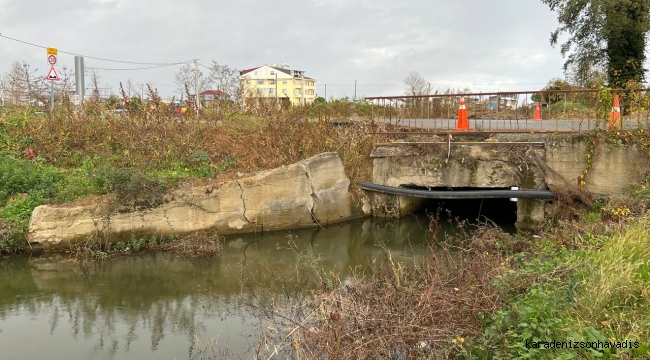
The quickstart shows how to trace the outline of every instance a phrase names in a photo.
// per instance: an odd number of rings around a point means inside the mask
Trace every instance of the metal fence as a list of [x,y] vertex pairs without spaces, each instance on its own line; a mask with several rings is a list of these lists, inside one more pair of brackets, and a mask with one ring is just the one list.
[[[636,90],[558,90],[512,92],[441,94],[417,96],[391,96],[366,98],[372,105],[371,120],[374,134],[413,134],[480,133],[570,133],[607,128],[614,105],[615,96],[620,99],[620,121],[616,126],[620,129],[633,129],[647,126],[650,122],[650,89]],[[464,100],[470,130],[458,130],[457,125],[461,96]]]

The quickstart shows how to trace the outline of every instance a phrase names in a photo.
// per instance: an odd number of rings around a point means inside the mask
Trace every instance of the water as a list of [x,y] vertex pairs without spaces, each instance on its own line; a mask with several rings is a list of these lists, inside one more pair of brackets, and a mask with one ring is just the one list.
[[276,295],[280,298],[301,293],[308,284],[304,282],[287,289],[283,284],[299,275],[305,268],[296,268],[298,260],[318,256],[324,270],[334,272],[344,277],[352,271],[363,271],[372,261],[384,258],[383,250],[374,244],[384,242],[394,258],[407,262],[422,262],[428,257],[426,244],[428,220],[423,214],[395,220],[378,220],[364,219],[325,228],[227,238],[223,254],[219,259],[190,259],[167,253],[145,253],[108,260],[95,265],[86,273],[64,254],[35,257],[19,256],[0,259],[0,359],[191,359],[197,356],[196,338],[204,342],[215,337],[219,351],[229,351],[227,358],[247,357],[257,338],[260,321],[250,314],[245,305],[255,297],[263,299]]

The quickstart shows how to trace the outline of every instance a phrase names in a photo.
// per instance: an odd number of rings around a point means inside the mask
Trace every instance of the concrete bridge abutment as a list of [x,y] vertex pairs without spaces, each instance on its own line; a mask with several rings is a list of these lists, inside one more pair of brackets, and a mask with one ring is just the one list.
[[[523,189],[551,190],[557,193],[578,193],[583,192],[606,196],[621,194],[632,184],[643,178],[648,172],[650,161],[647,151],[636,145],[600,142],[596,144],[586,135],[525,134],[521,135],[497,135],[482,141],[451,141],[439,138],[431,143],[410,143],[388,144],[376,147],[372,153],[373,169],[372,183],[386,186],[444,189],[508,189],[512,187]],[[419,209],[426,203],[426,199],[372,192],[372,215],[379,217],[400,217]],[[532,227],[544,221],[552,210],[548,200],[528,199],[517,199],[517,225],[522,228]],[[579,176],[589,167],[586,185],[580,186]]]

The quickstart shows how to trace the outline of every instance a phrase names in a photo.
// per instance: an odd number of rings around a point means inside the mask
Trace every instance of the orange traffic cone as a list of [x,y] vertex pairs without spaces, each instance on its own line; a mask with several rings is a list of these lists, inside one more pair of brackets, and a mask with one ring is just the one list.
[[461,96],[460,99],[459,111],[458,116],[457,126],[456,126],[455,130],[472,130],[469,126],[469,124],[465,101],[464,96]]
[[537,102],[535,104],[535,111],[533,120],[541,120],[541,115],[540,104],[541,103]]
[[621,117],[620,102],[619,95],[615,95],[614,100],[614,102],[610,116],[609,122],[606,129],[610,130],[615,129],[613,130],[621,129]]

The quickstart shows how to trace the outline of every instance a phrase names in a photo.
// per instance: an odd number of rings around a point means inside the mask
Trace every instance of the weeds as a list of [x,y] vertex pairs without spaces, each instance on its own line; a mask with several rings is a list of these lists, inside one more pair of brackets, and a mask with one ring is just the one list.
[[[183,178],[213,178],[235,169],[246,172],[268,169],[299,161],[322,152],[338,151],[352,181],[369,178],[372,141],[362,126],[335,127],[326,121],[308,120],[318,116],[315,107],[293,108],[280,112],[261,103],[256,112],[234,109],[231,105],[204,111],[197,117],[193,113],[174,114],[151,88],[147,105],[127,99],[125,113],[121,115],[110,114],[97,99],[90,99],[81,110],[63,107],[47,116],[35,116],[30,108],[4,108],[0,110],[0,220],[4,224],[0,239],[0,252],[17,251],[25,244],[25,233],[30,213],[38,205],[71,201],[84,196],[115,192],[118,203],[114,208],[118,211],[124,205],[149,208],[159,205],[165,190],[176,185]],[[330,111],[332,117],[343,111],[343,104],[338,102],[317,111]],[[35,155],[30,161],[21,157],[28,149]],[[367,107],[360,103],[357,110]]]
[[[296,273],[308,274],[320,284],[309,297],[296,299],[281,307],[270,301],[251,304],[270,324],[267,331],[262,334],[259,348],[268,350],[264,357],[324,359],[371,358],[410,358],[423,359],[446,358],[474,359],[533,358],[537,359],[612,358],[624,359],[645,358],[649,356],[650,301],[646,290],[650,282],[647,239],[650,235],[649,217],[621,221],[585,221],[561,222],[533,237],[526,234],[509,235],[484,225],[470,236],[461,228],[460,237],[430,248],[431,259],[423,264],[407,264],[398,260],[386,249],[384,261],[372,262],[370,274],[358,273],[345,279],[320,271],[318,256],[302,255]],[[639,344],[637,348],[613,348],[598,345],[594,348],[553,349],[530,347],[531,343],[540,341],[587,342],[594,341]],[[599,217],[611,204],[599,199],[592,210]],[[438,229],[438,216],[430,215],[430,232]]]
[[384,248],[385,260],[372,263],[370,275],[358,274],[350,279],[341,279],[332,274],[324,274],[318,267],[318,258],[301,257],[301,267],[311,268],[311,271],[299,270],[302,274],[311,273],[320,285],[313,298],[292,303],[288,308],[276,309],[272,308],[262,312],[279,332],[264,333],[265,345],[282,357],[317,359],[380,358],[446,358],[459,351],[465,353],[469,347],[465,340],[481,332],[481,314],[494,310],[496,303],[490,282],[499,272],[500,256],[473,251],[459,252],[432,249],[430,253],[433,259],[423,265],[405,264],[395,259],[388,250]]
[[95,262],[108,259],[110,257],[131,254],[143,251],[162,251],[174,253],[185,257],[196,258],[216,257],[220,256],[223,249],[223,238],[212,234],[204,233],[194,233],[184,236],[139,236],[132,233],[128,238],[120,239],[108,239],[98,236],[89,237],[86,241],[70,246],[69,253],[72,261],[78,263],[83,271],[87,272]]

